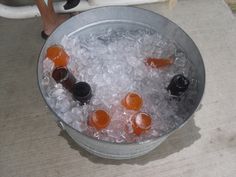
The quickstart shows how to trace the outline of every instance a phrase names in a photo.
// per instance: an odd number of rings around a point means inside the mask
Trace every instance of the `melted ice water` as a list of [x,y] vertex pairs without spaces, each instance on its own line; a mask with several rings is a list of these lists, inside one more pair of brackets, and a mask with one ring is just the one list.
[[[175,43],[164,39],[157,33],[151,32],[147,30],[138,30],[130,31],[108,29],[101,34],[93,34],[88,37],[74,36],[70,37],[64,36],[61,43],[70,57],[68,68],[78,81],[84,81],[90,84],[92,88],[93,96],[89,104],[80,106],[78,102],[74,101],[70,93],[63,88],[61,84],[56,84],[51,75],[53,68],[53,64],[50,60],[45,59],[43,65],[43,77],[42,84],[47,94],[46,98],[49,105],[63,120],[74,128],[83,133],[102,140],[120,143],[123,142],[134,142],[161,136],[183,123],[184,109],[180,117],[178,115],[180,111],[177,105],[182,103],[172,98],[166,89],[172,77],[177,74],[182,74],[190,79],[190,84],[189,90],[191,94],[195,95],[196,80],[194,80],[194,68],[187,58],[185,54],[181,49],[177,48]],[[149,131],[140,136],[135,136],[132,132],[132,128],[126,120],[135,112],[123,108],[120,103],[121,101],[128,92],[137,92],[143,99],[143,106],[141,111],[149,114],[153,117],[152,127]],[[108,111],[112,119],[109,127],[101,131],[97,131],[87,125],[87,120],[89,113],[97,109],[104,109]],[[144,59],[150,57],[157,58],[174,56],[174,64],[167,67],[158,69],[145,65]]]

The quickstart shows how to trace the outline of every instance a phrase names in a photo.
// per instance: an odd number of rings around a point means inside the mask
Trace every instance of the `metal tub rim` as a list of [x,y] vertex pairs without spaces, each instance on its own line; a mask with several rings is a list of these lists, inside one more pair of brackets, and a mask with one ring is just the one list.
[[[191,118],[196,110],[197,110],[203,97],[205,89],[205,77],[206,77],[205,73],[205,69],[202,57],[199,51],[197,46],[188,34],[180,27],[175,23],[167,18],[157,13],[144,9],[136,7],[118,6],[105,6],[107,7],[102,7],[94,8],[94,9],[83,12],[71,18],[59,26],[51,35],[47,40],[41,50],[38,58],[37,67],[37,84],[44,101],[51,111],[56,116],[57,120],[57,122],[59,122],[62,124],[64,124],[72,129],[81,135],[92,140],[98,141],[106,144],[119,145],[125,145],[123,146],[132,145],[136,145],[147,144],[151,142],[155,141],[163,137],[167,137],[178,129],[185,125]],[[110,142],[103,140],[99,140],[90,136],[88,136],[77,130],[65,122],[53,109],[48,103],[42,91],[41,81],[39,77],[41,71],[39,69],[40,62],[41,58],[45,45],[46,44],[48,40],[50,40],[57,31],[57,30],[71,21],[76,18],[79,18],[88,14],[90,14],[97,11],[98,10],[108,10],[108,9],[112,10],[116,9],[119,10],[126,9],[131,10],[138,11],[141,13],[148,13],[159,17],[165,20],[169,23],[177,27],[190,41],[194,46],[200,57],[199,59],[202,64],[203,70],[204,72],[202,73],[203,77],[203,88],[200,93],[201,97],[200,98],[197,102],[194,109],[190,112],[188,117],[183,123],[178,126],[173,128],[166,132],[161,136],[148,139],[143,141],[135,142],[121,142],[123,143]]]

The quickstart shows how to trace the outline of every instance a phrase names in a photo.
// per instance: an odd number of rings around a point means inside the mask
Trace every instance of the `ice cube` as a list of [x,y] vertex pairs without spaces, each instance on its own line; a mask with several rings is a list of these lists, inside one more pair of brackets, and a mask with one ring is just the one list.
[[131,122],[127,122],[126,127],[127,133],[132,134],[133,132],[133,128]]
[[48,58],[47,58],[43,60],[43,72],[46,73],[51,73],[54,67],[54,62]]
[[69,112],[65,112],[62,118],[65,122],[69,124],[73,122],[73,114],[72,116],[71,112],[67,111]]
[[80,116],[82,113],[81,109],[78,107],[73,107],[71,111],[71,112],[77,116]]
[[75,121],[72,123],[72,127],[81,132],[88,130],[87,129],[87,124],[83,122],[77,121]]
[[127,56],[127,60],[128,64],[132,66],[133,67],[137,67],[142,63],[141,59],[137,58],[133,56],[129,56],[128,58]]
[[158,137],[159,134],[157,130],[153,129],[151,130],[150,131],[150,135],[154,137]]
[[51,96],[54,97],[59,97],[63,95],[64,97],[65,91],[63,88],[59,88],[57,89],[56,89],[53,91]]
[[184,67],[185,66],[187,62],[185,57],[176,57],[174,64],[177,66],[175,67]]
[[85,122],[87,121],[88,114],[88,110],[86,109],[83,110],[81,107],[82,106],[76,106],[78,107],[73,107],[71,111],[78,121]]
[[56,104],[56,99],[51,97],[46,97],[47,102],[51,108],[54,108]]
[[68,98],[61,98],[63,99],[60,98],[58,99],[57,100],[55,105],[55,109],[59,110],[58,111],[63,113],[69,110],[71,105],[71,104]]
[[48,75],[44,75],[42,79],[41,84],[44,86],[48,86],[50,83],[50,76]]

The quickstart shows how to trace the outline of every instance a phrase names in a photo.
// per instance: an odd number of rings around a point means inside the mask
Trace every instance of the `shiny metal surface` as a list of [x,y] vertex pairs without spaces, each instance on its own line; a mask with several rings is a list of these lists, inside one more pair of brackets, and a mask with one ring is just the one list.
[[[38,63],[38,84],[43,97],[45,98],[45,90],[41,87],[42,73],[42,64],[46,49],[51,45],[60,42],[64,35],[81,35],[88,36],[89,34],[101,31],[110,27],[114,28],[135,29],[143,29],[147,28],[156,31],[164,37],[176,42],[184,51],[193,64],[197,69],[197,73],[196,75],[199,82],[197,89],[198,94],[195,100],[195,105],[189,108],[188,112],[184,118],[185,122],[179,127],[182,127],[191,117],[198,106],[203,95],[205,84],[205,70],[201,55],[198,49],[190,37],[180,28],[175,24],[166,18],[155,13],[146,10],[130,7],[104,7],[91,10],[80,14],[70,19],[57,28],[53,34],[49,38],[42,49]],[[49,106],[49,107],[56,116],[55,117],[56,121],[59,121],[62,126],[75,141],[86,150],[94,154],[105,158],[120,159],[127,159],[137,157],[145,154],[157,147],[162,142],[175,130],[166,133],[166,134],[159,138],[148,140],[143,142],[128,144],[124,143],[120,144],[106,142],[93,139],[82,134],[65,123]],[[182,106],[188,106],[187,104]]]

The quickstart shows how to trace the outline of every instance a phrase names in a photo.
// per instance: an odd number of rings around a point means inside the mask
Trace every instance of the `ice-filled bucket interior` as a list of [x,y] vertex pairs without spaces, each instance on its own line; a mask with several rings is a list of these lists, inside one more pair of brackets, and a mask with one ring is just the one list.
[[[148,139],[154,139],[165,135],[180,127],[194,112],[199,104],[203,94],[205,82],[205,74],[204,65],[200,54],[196,46],[189,36],[179,27],[167,19],[157,14],[145,10],[128,7],[107,7],[91,10],[78,15],[70,19],[59,27],[49,38],[42,49],[38,63],[38,80],[41,93],[47,104],[60,121],[67,124],[81,133],[87,136],[104,141],[119,143],[131,143],[144,141]],[[76,82],[83,82],[88,84],[91,88],[91,96],[86,96],[87,102],[85,103],[78,99],[75,99],[75,93],[66,88],[61,84],[56,82],[52,75],[55,69],[55,64],[51,60],[47,58],[47,49],[54,44],[60,44],[69,56],[69,61],[66,67],[76,80]],[[187,84],[187,88],[179,92],[174,81]],[[109,120],[106,124],[101,125],[98,119],[101,110],[108,114],[103,116],[103,121]],[[158,60],[158,64],[154,63]]]

